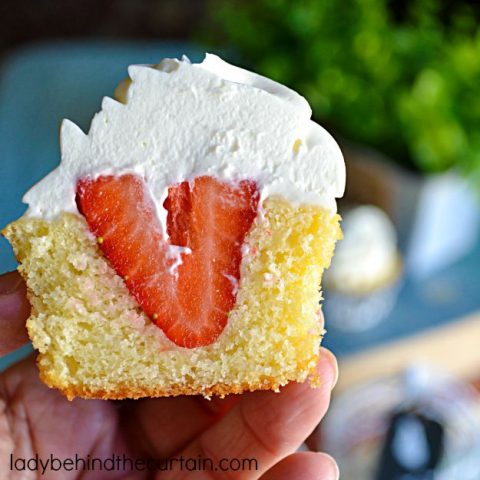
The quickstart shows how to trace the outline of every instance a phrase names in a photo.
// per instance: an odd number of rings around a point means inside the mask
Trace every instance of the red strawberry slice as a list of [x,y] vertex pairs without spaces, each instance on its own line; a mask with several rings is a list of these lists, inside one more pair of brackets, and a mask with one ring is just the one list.
[[[167,223],[168,242],[163,238],[161,225],[157,217],[154,204],[141,177],[129,174],[119,176],[101,176],[95,179],[81,179],[77,185],[77,205],[97,239],[103,253],[118,274],[123,277],[128,288],[142,308],[173,342],[180,346],[190,348],[212,344],[226,326],[228,314],[235,304],[236,286],[240,277],[241,247],[256,215],[259,195],[255,182],[245,180],[235,183],[225,183],[205,175],[170,187],[164,205],[168,212]],[[169,244],[188,248],[190,253],[181,253],[182,264],[174,266],[176,259]]]

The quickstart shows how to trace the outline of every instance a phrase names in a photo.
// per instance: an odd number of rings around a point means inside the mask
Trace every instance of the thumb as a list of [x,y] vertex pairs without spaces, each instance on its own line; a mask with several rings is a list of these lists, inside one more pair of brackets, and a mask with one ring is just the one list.
[[0,356],[4,355],[20,347],[28,341],[28,337],[25,326],[25,323],[30,313],[30,306],[26,296],[26,286],[19,273],[15,271],[0,275]]

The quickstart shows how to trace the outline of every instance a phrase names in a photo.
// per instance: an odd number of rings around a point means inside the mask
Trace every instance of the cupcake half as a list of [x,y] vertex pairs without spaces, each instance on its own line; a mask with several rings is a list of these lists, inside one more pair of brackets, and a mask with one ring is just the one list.
[[106,97],[87,134],[65,119],[61,129],[62,162],[59,167],[26,194],[27,213],[4,230],[20,263],[19,270],[27,283],[32,312],[26,326],[38,354],[38,364],[43,382],[70,397],[117,399],[186,394],[221,395],[259,389],[276,389],[290,381],[304,381],[317,364],[323,327],[319,319],[320,282],[323,270],[329,265],[336,240],[341,236],[335,201],[343,193],[345,178],[343,157],[336,143],[324,129],[310,120],[311,110],[304,98],[280,84],[230,65],[210,54],[201,64],[192,64],[187,60],[166,59],[156,66],[130,66],[128,79],[117,90],[117,101]]

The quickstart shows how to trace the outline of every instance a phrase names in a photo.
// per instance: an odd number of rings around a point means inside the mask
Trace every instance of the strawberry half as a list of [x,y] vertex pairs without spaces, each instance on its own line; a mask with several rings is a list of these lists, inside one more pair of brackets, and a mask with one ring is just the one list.
[[[235,304],[236,288],[240,278],[241,247],[257,213],[259,195],[255,182],[245,180],[235,183],[225,183],[207,175],[169,187],[164,206],[167,210],[167,225],[168,241],[163,238],[161,225],[157,217],[154,204],[141,177],[129,174],[118,176],[101,176],[95,179],[85,178],[77,182],[77,203],[79,210],[85,217],[91,231],[97,238],[100,249],[118,274],[123,277],[129,290],[145,312],[176,345],[190,348],[212,344],[226,326],[228,314]],[[179,266],[170,246],[186,247],[181,256],[182,262]]]

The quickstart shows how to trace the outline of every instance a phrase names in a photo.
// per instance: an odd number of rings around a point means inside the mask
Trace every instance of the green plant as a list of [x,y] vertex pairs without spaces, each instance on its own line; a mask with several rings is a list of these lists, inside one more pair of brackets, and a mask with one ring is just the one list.
[[210,2],[210,23],[204,34],[211,44],[231,49],[244,64],[297,90],[310,101],[316,119],[347,139],[371,145],[397,160],[426,172],[438,172],[454,167],[480,181],[480,30],[478,26],[478,12],[471,1],[444,2],[440,0],[414,0],[393,2],[388,0],[238,0],[220,1]]

